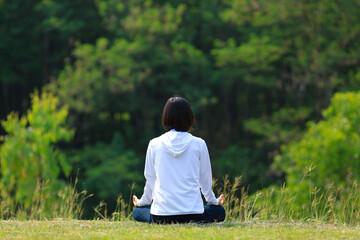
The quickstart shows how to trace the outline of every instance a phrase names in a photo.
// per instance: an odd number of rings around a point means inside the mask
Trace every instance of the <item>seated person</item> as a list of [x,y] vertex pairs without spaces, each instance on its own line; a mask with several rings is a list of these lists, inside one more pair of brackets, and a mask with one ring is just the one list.
[[[171,97],[165,104],[162,116],[162,123],[167,132],[160,136],[151,140],[148,146],[145,163],[145,169],[144,173],[146,180],[143,196],[139,200],[134,194],[133,201],[135,208],[133,212],[133,218],[137,221],[152,223],[176,223],[199,222],[203,223],[224,221],[225,217],[225,211],[222,206],[224,202],[224,196],[222,193],[218,199],[212,190],[212,174],[210,160],[208,150],[205,141],[189,133],[195,121],[194,115],[190,104],[186,99],[179,97]],[[201,193],[203,194],[208,205],[204,206],[202,200]]]

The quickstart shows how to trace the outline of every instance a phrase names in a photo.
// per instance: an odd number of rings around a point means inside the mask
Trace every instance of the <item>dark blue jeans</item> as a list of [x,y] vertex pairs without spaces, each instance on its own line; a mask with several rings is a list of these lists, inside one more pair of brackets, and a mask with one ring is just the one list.
[[133,212],[133,218],[135,221],[151,223],[158,223],[162,224],[171,223],[185,223],[192,222],[203,223],[220,222],[224,221],[225,217],[225,210],[222,206],[210,205],[204,205],[204,214],[177,215],[169,216],[161,216],[151,215],[150,212],[151,206],[140,207],[136,207]]

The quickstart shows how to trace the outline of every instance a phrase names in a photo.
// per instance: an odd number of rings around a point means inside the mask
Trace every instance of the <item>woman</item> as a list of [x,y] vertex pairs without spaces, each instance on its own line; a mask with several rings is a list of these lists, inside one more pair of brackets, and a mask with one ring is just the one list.
[[[139,200],[134,194],[133,201],[135,208],[133,212],[133,216],[134,220],[143,222],[166,223],[207,222],[224,221],[225,217],[225,211],[222,206],[224,202],[224,196],[222,193],[219,198],[216,198],[212,190],[212,177],[211,166],[207,147],[205,141],[200,138],[194,136],[189,133],[195,121],[194,115],[190,104],[187,100],[181,97],[171,97],[166,103],[163,110],[162,119],[162,123],[167,132],[159,137],[152,139],[149,144],[146,155],[144,176],[145,174],[146,183],[142,197]],[[204,206],[201,196],[200,189],[208,204]]]

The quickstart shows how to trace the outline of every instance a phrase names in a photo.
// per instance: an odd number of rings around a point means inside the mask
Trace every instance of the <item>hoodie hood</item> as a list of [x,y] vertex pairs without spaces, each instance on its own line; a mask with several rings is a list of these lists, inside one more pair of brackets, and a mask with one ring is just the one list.
[[161,140],[162,145],[164,146],[166,150],[170,155],[174,157],[178,157],[180,156],[186,151],[190,144],[192,140],[192,136],[190,133],[186,132],[178,132],[173,129],[162,135]]

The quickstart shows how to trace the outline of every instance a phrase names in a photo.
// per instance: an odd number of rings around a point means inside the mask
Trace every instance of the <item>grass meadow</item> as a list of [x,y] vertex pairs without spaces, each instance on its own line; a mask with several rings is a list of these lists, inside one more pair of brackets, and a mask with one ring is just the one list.
[[291,222],[285,223],[279,223],[267,221],[231,222],[217,223],[205,225],[195,224],[185,224],[163,225],[140,223],[128,220],[120,221],[98,220],[87,221],[85,220],[69,220],[55,219],[48,221],[35,221],[31,220],[27,221],[16,221],[12,220],[4,221],[0,221],[0,238],[3,239],[307,239],[360,239],[360,228],[356,227],[339,226],[320,223]]
[[283,223],[279,223],[267,221],[231,222],[217,223],[205,225],[195,224],[185,224],[163,225],[140,223],[128,220],[119,221],[101,220],[69,220],[55,219],[50,221],[45,220],[39,221],[32,220],[26,221],[18,221],[14,220],[0,221],[0,238],[3,239],[305,239],[360,239],[360,227],[355,227],[339,226],[320,223],[293,222]]
[[360,239],[360,188],[358,183],[354,182],[352,190],[345,192],[342,188],[333,186],[324,193],[317,191],[309,190],[309,201],[301,206],[297,205],[297,194],[287,190],[286,186],[264,189],[255,194],[248,195],[245,187],[241,186],[241,176],[232,180],[225,177],[221,183],[214,181],[215,191],[219,193],[224,193],[226,200],[225,207],[227,215],[225,222],[209,224],[184,224],[160,225],[134,222],[131,215],[133,206],[119,196],[116,210],[111,215],[107,213],[106,204],[102,203],[94,209],[95,215],[94,220],[81,220],[82,204],[90,196],[85,192],[77,192],[75,186],[69,186],[58,194],[60,200],[52,205],[43,204],[52,196],[42,195],[42,186],[38,186],[31,208],[24,208],[11,201],[10,197],[6,198],[0,197],[0,229],[0,239]]

